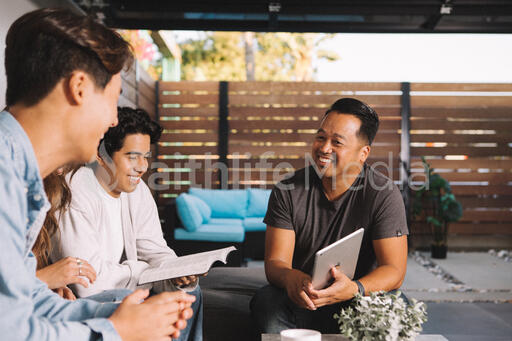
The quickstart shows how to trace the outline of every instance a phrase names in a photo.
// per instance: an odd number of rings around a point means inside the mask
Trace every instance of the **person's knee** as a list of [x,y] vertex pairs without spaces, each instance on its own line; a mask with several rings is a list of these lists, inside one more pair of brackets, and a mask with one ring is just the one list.
[[287,296],[285,291],[281,289],[275,287],[271,285],[267,285],[259,289],[256,293],[251,300],[250,305],[251,310],[254,313],[260,312],[265,313],[269,313],[276,308],[284,303]]
[[282,325],[284,321],[288,320],[287,307],[286,303],[287,299],[287,295],[284,290],[268,285],[258,290],[250,302],[251,315],[261,332],[265,333],[270,332],[274,332],[283,329]]

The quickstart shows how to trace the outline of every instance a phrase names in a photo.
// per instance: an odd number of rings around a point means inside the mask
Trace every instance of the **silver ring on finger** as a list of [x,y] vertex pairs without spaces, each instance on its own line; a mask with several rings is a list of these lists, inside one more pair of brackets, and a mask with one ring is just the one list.
[[83,264],[83,261],[81,259],[77,258],[76,257],[76,262],[79,267]]
[[83,275],[81,273],[81,265],[80,263],[78,270],[78,276],[79,276]]

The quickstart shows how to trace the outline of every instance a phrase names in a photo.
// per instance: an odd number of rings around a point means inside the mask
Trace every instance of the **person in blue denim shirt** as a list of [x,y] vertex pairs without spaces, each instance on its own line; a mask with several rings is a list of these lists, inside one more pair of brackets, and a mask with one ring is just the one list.
[[71,162],[85,162],[94,158],[99,141],[108,128],[117,124],[117,102],[121,88],[120,71],[131,63],[132,57],[129,45],[116,33],[89,18],[80,16],[63,9],[42,9],[25,14],[12,24],[6,38],[5,61],[7,81],[6,110],[0,113],[0,312],[0,335],[4,340],[168,340],[172,337],[177,337],[192,314],[190,307],[195,298],[183,292],[166,292],[146,299],[148,290],[138,290],[126,297],[121,304],[103,303],[85,299],[67,301],[53,292],[35,276],[36,260],[31,250],[46,215],[49,205],[43,186],[42,179],[56,169]]

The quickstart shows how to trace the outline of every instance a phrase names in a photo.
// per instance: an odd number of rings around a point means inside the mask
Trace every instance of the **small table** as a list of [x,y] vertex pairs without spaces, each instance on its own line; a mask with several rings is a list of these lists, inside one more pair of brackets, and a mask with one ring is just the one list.
[[[441,335],[437,334],[423,334],[417,336],[416,341],[449,341]],[[339,334],[322,334],[322,341],[348,341],[348,339]],[[280,334],[262,334],[261,341],[280,341]]]

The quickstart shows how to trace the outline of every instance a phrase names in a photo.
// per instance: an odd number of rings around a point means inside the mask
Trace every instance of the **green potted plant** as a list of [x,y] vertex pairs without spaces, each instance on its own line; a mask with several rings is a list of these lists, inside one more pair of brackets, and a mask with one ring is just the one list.
[[462,207],[451,191],[450,183],[438,174],[434,173],[434,169],[426,162],[423,156],[422,161],[425,173],[426,180],[423,186],[415,192],[415,197],[413,207],[413,216],[417,217],[425,212],[427,222],[430,226],[432,231],[433,240],[431,248],[431,253],[433,258],[443,259],[446,258],[447,246],[447,238],[449,223],[457,221],[462,217]]

